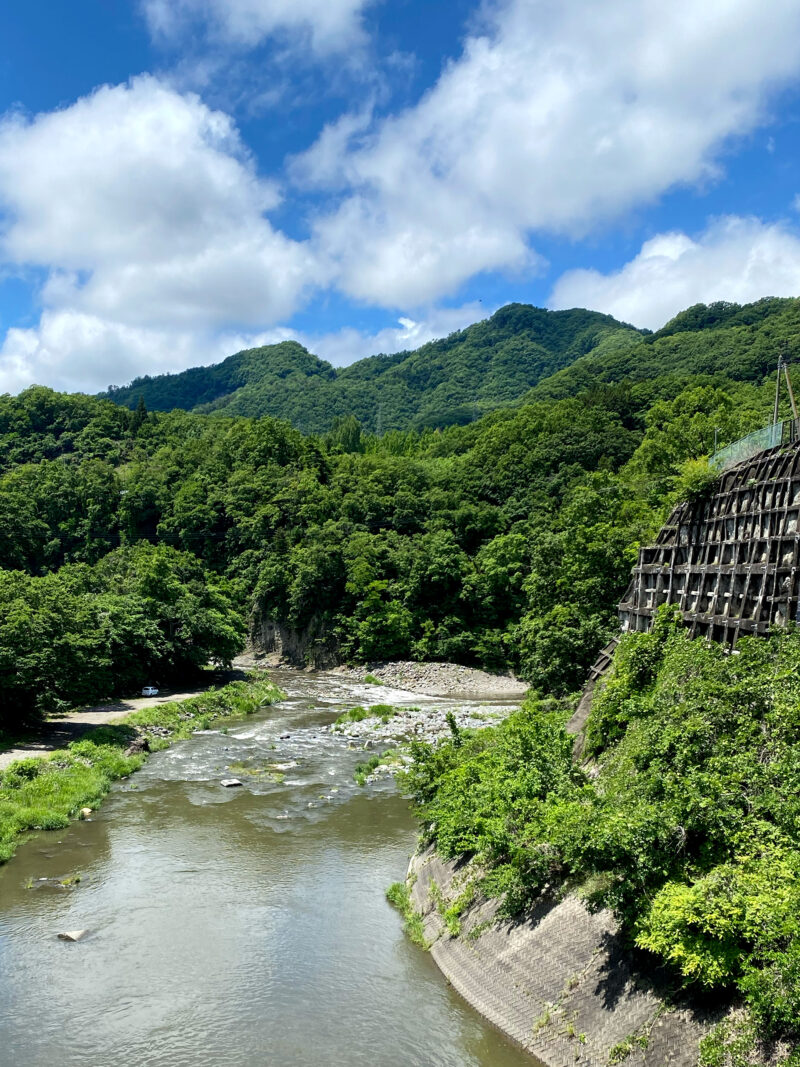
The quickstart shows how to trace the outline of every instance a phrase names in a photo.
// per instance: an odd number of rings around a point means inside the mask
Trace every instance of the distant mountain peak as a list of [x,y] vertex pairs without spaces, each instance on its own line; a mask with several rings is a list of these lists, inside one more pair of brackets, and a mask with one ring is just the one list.
[[639,332],[607,315],[582,309],[552,311],[514,302],[498,310],[492,317],[409,352],[366,357],[338,370],[293,340],[241,351],[212,366],[193,368],[182,372],[137,378],[127,386],[110,388],[103,396],[132,409],[142,396],[148,411],[177,409],[244,415],[269,415],[284,418],[306,432],[327,432],[336,417],[354,414],[366,429],[375,431],[468,422],[486,412],[513,403],[546,378],[592,350],[603,337],[618,331]]

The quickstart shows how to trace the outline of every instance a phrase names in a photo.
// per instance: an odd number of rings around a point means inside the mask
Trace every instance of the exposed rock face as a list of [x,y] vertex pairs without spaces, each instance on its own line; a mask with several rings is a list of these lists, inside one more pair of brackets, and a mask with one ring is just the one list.
[[624,1060],[626,1067],[696,1067],[698,1042],[720,1016],[688,1001],[667,1011],[655,973],[636,969],[633,957],[622,947],[612,915],[606,911],[590,914],[576,897],[544,900],[514,921],[497,918],[498,901],[478,897],[462,917],[459,937],[452,937],[440,913],[461,895],[471,872],[467,864],[443,860],[432,848],[411,859],[411,904],[423,917],[425,934],[434,960],[457,991],[482,1014],[549,1067],[608,1067],[612,1049],[630,1041],[631,1050]]
[[275,666],[282,662],[299,667],[311,667],[322,670],[334,667],[338,662],[335,645],[331,640],[324,623],[318,619],[313,619],[306,629],[300,631],[284,626],[281,621],[267,617],[256,610],[251,623],[250,641],[253,648],[267,655],[267,664]]

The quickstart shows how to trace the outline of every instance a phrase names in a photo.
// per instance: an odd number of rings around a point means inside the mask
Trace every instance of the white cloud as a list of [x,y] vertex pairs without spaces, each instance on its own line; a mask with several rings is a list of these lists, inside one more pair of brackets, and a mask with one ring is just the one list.
[[484,306],[481,302],[472,302],[453,308],[431,308],[418,318],[400,317],[395,326],[386,327],[373,333],[347,328],[326,334],[316,334],[284,328],[278,328],[253,335],[241,334],[227,338],[231,352],[245,348],[277,343],[286,340],[296,340],[312,352],[336,366],[345,366],[359,359],[380,353],[387,354],[416,349],[429,341],[445,337],[452,333],[491,315],[497,308]]
[[362,121],[340,122],[293,165],[297,179],[350,190],[339,207],[316,223],[320,252],[338,267],[340,285],[350,296],[388,306],[409,306],[439,298],[479,271],[529,268],[538,264],[526,244],[532,230],[574,235],[656,197],[678,183],[695,183],[715,177],[722,143],[764,121],[769,93],[800,70],[800,6],[793,0],[774,0],[767,17],[759,0],[672,0],[615,0],[600,5],[594,0],[509,0],[497,4],[485,35],[468,37],[461,57],[447,67],[433,89],[407,112],[375,122],[365,135]]
[[43,297],[129,322],[157,324],[183,316],[198,316],[202,321],[275,319],[291,312],[315,269],[308,249],[275,231],[263,214],[279,202],[277,187],[258,178],[228,115],[209,110],[195,95],[180,95],[147,76],[126,86],[104,87],[66,109],[38,116],[30,123],[15,117],[0,124],[0,200],[7,217],[1,241],[6,260],[48,267],[57,272]]
[[276,186],[259,178],[229,116],[208,109],[196,96],[179,94],[146,76],[126,86],[105,87],[65,109],[26,120],[15,116],[0,123],[0,257],[10,264],[43,268],[49,273],[41,294],[45,312],[38,331],[11,331],[0,364],[0,386],[26,378],[23,368],[26,357],[32,365],[27,380],[87,381],[83,371],[72,373],[71,360],[83,367],[90,356],[99,362],[91,385],[123,376],[114,352],[125,352],[149,366],[143,343],[150,337],[156,353],[171,349],[158,339],[171,338],[179,350],[197,337],[235,325],[262,326],[289,316],[305,297],[307,288],[323,280],[317,261],[306,244],[290,240],[272,227],[264,214],[280,201]]
[[180,327],[159,329],[123,324],[73,310],[46,310],[36,328],[10,328],[0,351],[0,392],[14,393],[33,383],[45,383],[54,388],[69,391],[97,392],[110,384],[124,384],[144,374],[154,375],[217,362],[241,350],[293,339],[334,365],[343,366],[370,355],[413,349],[431,340],[444,337],[494,313],[495,307],[471,302],[456,308],[434,308],[418,319],[400,318],[395,326],[388,326],[373,333],[347,328],[326,334],[304,332],[280,326],[256,332],[231,330],[213,331]]
[[607,313],[638,326],[658,329],[680,311],[693,304],[722,300],[746,303],[767,296],[799,296],[800,292],[800,236],[783,224],[766,224],[755,218],[727,217],[715,221],[695,239],[678,232],[661,234],[644,243],[638,255],[618,271],[606,275],[594,270],[569,271],[558,280],[548,301],[550,308],[585,307]]
[[0,352],[0,392],[16,392],[33,383],[43,383],[57,389],[94,392],[143,374],[159,374],[166,368],[179,369],[205,362],[213,362],[230,352],[221,352],[212,338],[191,331],[150,329],[126,325],[71,310],[46,310],[37,328],[13,328],[8,331]]
[[143,8],[153,36],[169,39],[181,36],[186,29],[197,23],[205,23],[214,37],[228,44],[252,48],[266,38],[277,34],[298,33],[309,40],[312,48],[319,53],[337,52],[361,42],[363,38],[361,19],[362,11],[371,0],[252,0],[144,0]]

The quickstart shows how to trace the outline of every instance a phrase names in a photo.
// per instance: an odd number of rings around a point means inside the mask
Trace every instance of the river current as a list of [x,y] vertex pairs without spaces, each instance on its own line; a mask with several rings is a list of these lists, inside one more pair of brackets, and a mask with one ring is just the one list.
[[[0,872],[0,1067],[267,1067],[530,1067],[535,1062],[494,1030],[448,987],[429,955],[405,938],[400,919],[383,898],[388,884],[403,877],[415,842],[415,824],[392,779],[358,787],[353,780],[353,768],[365,753],[324,728],[346,707],[375,703],[464,706],[468,701],[435,700],[347,681],[333,675],[275,672],[275,680],[290,694],[287,700],[222,732],[204,732],[153,756],[139,773],[116,786],[92,820],[30,839]],[[58,932],[87,929],[90,933],[78,944],[60,941]],[[69,889],[38,880],[78,876],[81,882]],[[236,775],[244,786],[224,789],[219,780]]]

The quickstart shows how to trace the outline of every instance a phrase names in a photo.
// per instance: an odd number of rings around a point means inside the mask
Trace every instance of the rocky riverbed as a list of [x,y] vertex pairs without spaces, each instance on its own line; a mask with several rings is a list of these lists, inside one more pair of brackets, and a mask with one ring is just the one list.
[[333,672],[357,680],[362,680],[369,675],[375,678],[383,685],[433,697],[446,697],[451,696],[519,699],[528,691],[528,685],[511,675],[498,675],[452,663],[423,663],[411,661],[374,662],[358,668],[342,666],[335,668]]
[[344,739],[350,748],[358,748],[365,752],[365,769],[361,777],[364,785],[396,773],[412,761],[407,750],[412,739],[435,743],[452,735],[452,726],[459,730],[473,730],[495,725],[519,707],[518,702],[506,703],[496,700],[481,701],[452,699],[443,704],[441,699],[423,698],[417,706],[396,703],[354,707],[325,729],[333,735]]

